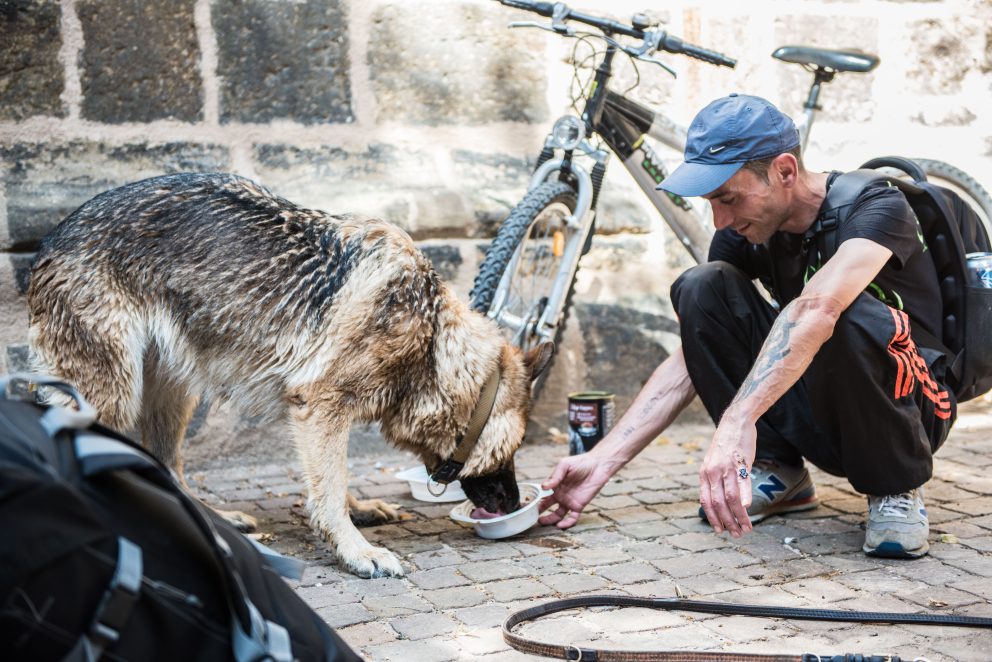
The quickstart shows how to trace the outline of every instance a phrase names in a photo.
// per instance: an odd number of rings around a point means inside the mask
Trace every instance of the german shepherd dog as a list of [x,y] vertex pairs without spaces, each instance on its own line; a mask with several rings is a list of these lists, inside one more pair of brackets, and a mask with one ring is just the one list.
[[[303,209],[244,178],[227,174],[180,174],[147,179],[106,192],[83,204],[45,238],[35,260],[28,292],[31,344],[39,367],[73,384],[97,409],[101,422],[119,430],[139,432],[146,448],[171,467],[184,485],[180,442],[200,397],[232,402],[243,413],[288,421],[305,476],[312,526],[328,537],[345,568],[363,577],[400,576],[404,572],[395,555],[366,541],[351,521],[396,519],[396,509],[378,500],[361,502],[347,493],[347,434],[352,423],[379,421],[383,436],[394,445],[414,452],[431,468],[451,457],[477,406],[484,385],[498,369],[499,381],[491,412],[458,477],[473,504],[492,513],[511,512],[520,506],[512,459],[523,438],[530,401],[530,385],[551,358],[550,342],[525,355],[504,341],[495,323],[472,311],[450,291],[406,233],[382,220]],[[247,515],[224,514],[247,528],[255,524]]]

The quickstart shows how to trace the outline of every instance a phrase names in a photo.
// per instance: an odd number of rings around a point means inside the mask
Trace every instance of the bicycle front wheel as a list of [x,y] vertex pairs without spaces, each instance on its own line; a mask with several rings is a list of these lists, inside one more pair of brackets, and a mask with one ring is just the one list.
[[[576,207],[576,192],[563,182],[545,182],[527,193],[502,224],[488,250],[470,294],[471,307],[492,317],[507,331],[515,345],[526,351],[546,340],[558,340],[563,329],[571,298],[575,266],[567,261],[578,261],[582,251],[565,251],[566,247],[576,240],[578,231],[567,224]],[[558,277],[565,270],[573,275],[570,282],[562,284]],[[555,296],[554,289],[557,281],[566,290]]]
[[936,160],[918,158],[914,160],[924,169],[928,181],[953,191],[963,199],[978,213],[988,233],[992,237],[992,198],[986,190],[972,177],[960,169],[945,162]]

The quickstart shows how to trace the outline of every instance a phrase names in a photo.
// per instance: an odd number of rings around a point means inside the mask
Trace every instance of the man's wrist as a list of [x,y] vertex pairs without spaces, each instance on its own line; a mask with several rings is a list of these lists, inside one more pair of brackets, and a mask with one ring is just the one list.
[[736,403],[732,403],[725,411],[720,421],[721,426],[726,425],[734,427],[741,427],[749,425],[755,425],[759,416],[753,415],[744,407]]

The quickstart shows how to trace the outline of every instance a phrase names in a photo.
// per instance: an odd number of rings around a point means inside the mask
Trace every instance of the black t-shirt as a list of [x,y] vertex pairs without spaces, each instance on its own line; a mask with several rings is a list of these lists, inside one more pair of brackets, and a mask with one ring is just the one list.
[[[922,327],[937,339],[941,337],[941,299],[936,272],[915,214],[901,192],[884,182],[865,188],[856,200],[845,222],[837,228],[837,246],[851,238],[868,239],[892,251],[892,256],[865,291],[893,308],[904,311],[914,327]],[[809,277],[822,265],[819,242],[797,234],[777,233],[765,244],[753,245],[728,227],[715,233],[709,252],[709,261],[726,261],[740,268],[750,277],[759,279],[782,307],[798,296]],[[827,182],[828,189],[840,173],[832,172]]]

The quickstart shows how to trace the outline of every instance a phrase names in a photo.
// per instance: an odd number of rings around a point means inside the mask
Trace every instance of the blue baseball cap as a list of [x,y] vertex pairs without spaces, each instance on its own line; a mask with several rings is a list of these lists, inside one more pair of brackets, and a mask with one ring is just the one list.
[[715,191],[736,173],[746,162],[775,156],[791,150],[800,144],[798,132],[792,120],[764,98],[733,93],[712,102],[698,113],[688,128],[684,162],[656,187],[680,196],[701,196]]

